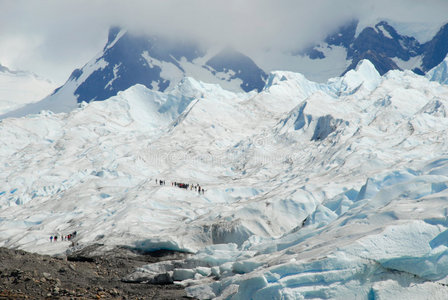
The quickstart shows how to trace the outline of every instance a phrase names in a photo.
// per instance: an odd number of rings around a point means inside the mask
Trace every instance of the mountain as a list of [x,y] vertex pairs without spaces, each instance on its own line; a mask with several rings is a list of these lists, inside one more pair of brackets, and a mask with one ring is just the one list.
[[104,100],[136,84],[141,84],[152,90],[161,91],[170,90],[186,76],[190,76],[205,82],[218,83],[226,89],[241,92],[255,90],[259,91],[263,88],[267,75],[248,57],[237,51],[230,48],[205,51],[196,44],[191,42],[173,40],[161,37],[134,34],[115,27],[110,29],[107,43],[102,51],[82,68],[74,71],[64,85],[55,90],[53,94],[47,97],[40,102],[9,114],[1,117],[20,116],[45,110],[51,110],[55,112],[69,111],[77,107],[78,103]]
[[190,76],[200,80],[218,83],[231,90],[240,91],[260,90],[263,86],[266,75],[251,59],[236,51],[229,48],[217,53],[208,53],[193,42],[181,41],[175,41],[161,37],[138,35],[116,28],[112,28],[109,33],[108,41],[102,53],[90,62],[82,69],[74,71],[66,84],[61,89],[72,84],[76,87],[73,93],[79,103],[84,101],[89,102],[93,100],[104,100],[138,83],[155,90],[164,91],[175,86],[182,78]]
[[448,24],[444,24],[439,31],[433,39],[423,45],[424,53],[422,60],[422,70],[426,72],[433,68],[437,65],[447,56],[448,52]]
[[0,115],[17,109],[20,107],[30,103],[36,102],[48,95],[56,88],[55,84],[32,73],[23,71],[13,71],[4,66],[0,65]]
[[[448,263],[448,143],[446,139],[448,87],[409,71],[392,70],[381,76],[370,61],[361,60],[352,71],[323,83],[312,82],[301,74],[279,71],[270,73],[263,90],[245,93],[228,91],[217,85],[186,78],[164,92],[149,89],[142,84],[135,85],[106,100],[87,103],[70,112],[57,114],[46,111],[25,117],[4,119],[0,124],[1,145],[0,150],[0,246],[63,256],[82,249],[99,253],[121,247],[139,252],[162,250],[189,252],[185,258],[143,265],[122,279],[127,282],[166,283],[174,281],[184,286],[189,296],[201,299],[220,298],[246,299],[385,298],[443,298],[447,293]],[[75,232],[75,241],[50,242],[49,237]],[[175,187],[174,182],[200,185],[206,192]]]
[[[74,71],[65,84],[40,101],[15,110],[11,109],[0,114],[0,118],[23,116],[30,113],[37,113],[42,110],[50,110],[54,112],[68,112],[78,107],[79,103],[104,100],[136,84],[140,84],[152,90],[165,91],[172,89],[185,77],[191,77],[204,82],[219,84],[225,89],[236,92],[261,91],[266,83],[267,75],[264,70],[285,70],[303,73],[309,79],[319,82],[325,82],[330,78],[339,76],[355,68],[359,62],[366,59],[372,62],[382,76],[390,70],[411,70],[422,75],[427,73],[444,59],[448,52],[448,24],[441,27],[436,34],[427,34],[425,42],[420,42],[413,34],[421,39],[421,35],[413,32],[408,27],[390,20],[366,25],[355,19],[338,28],[320,43],[307,48],[287,53],[264,50],[259,53],[251,53],[251,58],[232,48],[208,48],[195,42],[179,39],[175,40],[164,37],[138,34],[114,27],[109,30],[108,40],[103,50],[83,67]],[[399,30],[408,32],[403,35]]]
[[389,70],[399,69],[403,70],[407,69],[411,69],[420,74],[424,74],[437,65],[445,58],[448,52],[448,24],[441,27],[436,35],[430,40],[422,44],[414,37],[401,34],[391,25],[386,21],[381,21],[373,25],[362,27],[356,19],[338,28],[339,29],[325,38],[323,43],[308,48],[304,51],[297,51],[292,54],[306,56],[313,60],[326,60],[329,52],[340,47],[344,49],[346,53],[346,60],[348,65],[343,73],[355,68],[359,61],[366,59],[370,60],[381,75],[385,74]]

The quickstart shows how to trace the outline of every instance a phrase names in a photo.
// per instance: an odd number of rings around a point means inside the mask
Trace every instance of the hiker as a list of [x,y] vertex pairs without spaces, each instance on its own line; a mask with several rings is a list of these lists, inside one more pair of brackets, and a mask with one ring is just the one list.
[[54,236],[54,240],[56,243],[57,239],[57,235]]
[[50,236],[50,242],[53,242],[53,236]]

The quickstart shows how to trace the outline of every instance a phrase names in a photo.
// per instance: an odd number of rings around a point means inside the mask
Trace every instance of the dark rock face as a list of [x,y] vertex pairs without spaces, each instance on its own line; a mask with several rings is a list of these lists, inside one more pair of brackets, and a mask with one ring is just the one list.
[[353,20],[348,23],[342,26],[334,33],[328,36],[325,40],[326,43],[330,45],[341,46],[346,47],[344,48],[349,48],[350,46],[353,42],[355,37],[356,31],[358,24],[358,20]]
[[309,47],[301,51],[295,51],[291,54],[294,55],[305,55],[311,58],[312,59],[324,59],[325,57],[324,53],[313,47]]
[[352,60],[351,64],[344,73],[356,66],[361,59],[368,59],[373,63],[380,74],[382,75],[388,71],[399,68],[391,58],[396,57],[405,61],[422,53],[422,48],[420,44],[415,38],[401,35],[397,33],[395,29],[386,22],[382,21],[375,25],[375,28],[369,27],[364,28],[358,36],[353,41],[347,50],[347,58]]
[[[416,73],[422,75],[440,63],[448,55],[448,24],[442,27],[432,40],[422,45],[413,37],[401,35],[390,25],[384,21],[378,23],[374,26],[365,28],[355,37],[358,21],[354,20],[342,26],[334,33],[328,36],[325,41],[330,49],[333,46],[341,46],[347,49],[347,60],[351,61],[351,65],[342,73],[344,74],[349,70],[355,68],[359,61],[363,59],[369,59],[375,66],[381,75],[390,70],[399,69],[398,65],[391,58],[398,58],[404,61],[408,61],[411,57],[422,56],[422,65],[412,70]],[[294,53],[308,56],[312,59],[320,59],[324,58],[324,54],[315,47],[311,47],[303,51]]]
[[[410,56],[415,56],[421,54],[421,47],[417,40],[411,37],[403,36],[399,35],[392,27],[385,22],[381,22],[375,25],[375,29],[371,27],[365,28],[354,41],[348,52],[348,57],[355,57],[360,54],[370,51],[379,55],[390,58],[397,57],[403,60],[409,60]],[[385,30],[388,33],[384,33]]]
[[[112,28],[109,34],[109,40],[104,50],[104,55],[95,62],[98,63],[103,60],[107,63],[106,67],[96,70],[75,90],[75,94],[78,98],[78,102],[97,100],[104,100],[136,84],[141,84],[151,89],[155,88],[154,83],[157,83],[159,91],[164,91],[169,85],[170,81],[165,79],[161,75],[162,69],[158,66],[150,66],[142,55],[145,53],[149,56],[160,61],[174,64],[178,68],[183,71],[177,60],[184,56],[189,62],[203,54],[196,45],[183,42],[170,43],[170,41],[159,38],[134,35],[126,33],[116,41],[115,40],[119,31],[117,28]],[[83,70],[75,70],[70,78],[75,79],[79,79],[82,74]],[[111,45],[114,41],[115,45]]]
[[268,75],[261,69],[248,57],[228,47],[216,55],[206,62],[206,66],[213,68],[212,72],[224,72],[233,71],[233,73],[228,80],[236,79],[238,78],[242,80],[241,88],[247,92],[253,90],[261,91],[265,84]]
[[438,65],[447,56],[448,52],[448,24],[444,24],[438,32],[431,41],[428,42],[423,45],[424,51],[424,55],[422,61],[422,69],[426,72]]
[[[163,92],[170,86],[170,78],[164,78],[160,63],[172,65],[178,74],[185,76],[191,76],[187,71],[183,69],[180,61],[185,59],[186,61],[194,64],[194,60],[207,54],[198,44],[188,41],[176,41],[161,37],[154,36],[138,35],[128,32],[122,32],[120,28],[115,27],[110,29],[107,43],[101,56],[81,69],[75,70],[71,75],[68,82],[76,82],[76,88],[74,92],[78,103],[104,100],[136,84],[141,84],[150,89],[156,89]],[[246,92],[255,89],[260,91],[264,86],[267,75],[248,57],[236,51],[229,49],[225,49],[212,58],[203,66],[197,66],[205,68],[218,78],[217,73],[227,73],[226,81],[237,79],[242,81],[240,88]],[[88,69],[93,67],[96,70],[91,73]],[[59,92],[59,87],[53,94]]]
[[395,69],[400,69],[393,60],[383,54],[375,52],[368,50],[360,54],[356,54],[356,57],[353,58],[352,62],[343,73],[343,75],[350,70],[355,69],[360,60],[366,59],[370,61],[381,75],[385,74],[387,71]]

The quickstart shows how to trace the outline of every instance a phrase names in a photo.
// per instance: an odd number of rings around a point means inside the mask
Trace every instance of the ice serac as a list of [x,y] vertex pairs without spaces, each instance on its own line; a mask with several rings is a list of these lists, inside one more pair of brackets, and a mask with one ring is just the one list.
[[381,81],[381,76],[372,62],[366,59],[358,62],[355,69],[349,71],[339,78],[331,79],[328,81],[329,85],[333,88],[335,93],[339,95],[353,93],[357,91],[358,89],[363,88],[369,91],[373,91],[377,87]]
[[[381,77],[369,61],[361,61],[356,68],[325,83],[314,83],[301,74],[281,71],[271,73],[262,91],[234,93],[216,85],[185,78],[165,92],[152,90],[141,84],[135,85],[104,101],[91,101],[68,113],[55,114],[47,111],[21,118],[11,118],[0,121],[0,245],[49,254],[61,254],[92,245],[102,245],[98,251],[120,246],[137,251],[171,250],[189,252],[183,259],[141,266],[124,279],[131,282],[178,283],[185,286],[189,295],[201,299],[329,299],[389,299],[431,297],[444,299],[448,292],[448,221],[448,143],[446,139],[448,86],[409,71],[391,70]],[[69,241],[49,242],[49,236],[74,232],[78,232],[75,248]],[[187,189],[175,187],[174,182],[193,184]],[[107,47],[113,47],[119,33]],[[206,190],[199,194],[197,184]]]
[[441,63],[429,71],[426,75],[426,77],[430,79],[432,81],[436,81],[442,84],[448,84],[448,55]]

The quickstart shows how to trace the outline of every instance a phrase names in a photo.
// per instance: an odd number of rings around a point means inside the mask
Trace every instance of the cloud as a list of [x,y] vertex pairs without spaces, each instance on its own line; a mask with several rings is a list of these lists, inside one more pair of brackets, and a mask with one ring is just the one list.
[[75,67],[80,67],[101,50],[106,41],[108,28],[113,25],[123,26],[137,32],[194,38],[211,43],[235,46],[248,52],[265,48],[288,49],[304,47],[319,40],[346,20],[357,17],[364,18],[385,17],[404,22],[409,21],[430,22],[446,20],[445,14],[448,9],[448,1],[442,0],[425,1],[413,0],[398,0],[394,1],[376,0],[359,1],[351,0],[306,0],[229,0],[225,1],[211,0],[126,0],[80,0],[76,1],[46,0],[37,1],[15,0],[0,0],[0,63],[13,68],[28,69],[62,83]]

